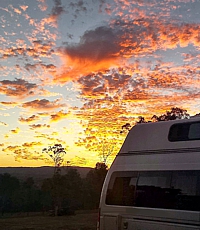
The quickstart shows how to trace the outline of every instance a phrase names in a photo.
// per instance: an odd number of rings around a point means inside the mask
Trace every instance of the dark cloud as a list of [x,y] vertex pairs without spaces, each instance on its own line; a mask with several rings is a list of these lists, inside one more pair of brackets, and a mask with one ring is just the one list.
[[0,55],[0,59],[5,59],[13,57],[21,57],[21,56],[25,58],[26,57],[40,58],[41,57],[50,57],[54,52],[53,45],[54,45],[51,41],[47,42],[43,42],[40,40],[37,40],[33,41],[33,46],[29,46],[25,48],[24,47],[20,47],[20,45],[16,48],[13,47],[4,49],[1,56]]
[[129,55],[134,56],[132,55],[147,51],[147,53],[153,43],[151,51],[155,49],[156,42],[158,39],[159,24],[158,26],[156,21],[154,24],[153,20],[147,19],[142,19],[133,21],[131,20],[124,20],[120,18],[112,21],[112,26],[102,26],[95,29],[86,31],[81,38],[79,43],[75,45],[69,45],[64,48],[64,53],[72,59],[74,58],[84,62],[84,60],[91,60],[95,63],[111,59],[115,59],[121,57]]
[[25,97],[34,95],[34,92],[38,86],[36,84],[32,83],[30,83],[22,79],[17,79],[13,80],[14,81],[6,80],[0,81],[0,93],[8,96],[21,97]]
[[25,64],[25,69],[28,71],[36,71],[37,69],[37,64],[32,64],[29,63]]
[[145,17],[141,14],[139,18],[133,19],[130,14],[127,18],[125,14],[121,16],[116,17],[111,21],[109,26],[102,26],[95,29],[86,31],[81,38],[79,44],[69,45],[62,49],[64,54],[64,62],[68,68],[64,68],[59,76],[54,76],[55,81],[65,82],[72,79],[77,79],[81,76],[89,75],[92,73],[105,70],[115,66],[120,66],[120,61],[122,57],[125,64],[128,60],[128,58],[143,57],[151,55],[155,55],[155,52],[178,47],[178,46],[185,47],[190,43],[197,47],[200,45],[199,32],[199,26],[193,23],[189,24],[162,21],[155,15],[152,17]]
[[59,16],[65,12],[65,10],[63,6],[62,5],[61,0],[54,0],[54,7],[52,9],[50,16],[52,18],[54,18],[54,20],[58,20]]
[[125,74],[120,74],[117,70],[110,74],[98,74],[88,75],[80,78],[78,81],[79,84],[82,89],[81,94],[87,97],[95,98],[95,96],[102,95],[104,95],[105,98],[107,93],[111,94],[109,95],[114,95],[115,93],[120,91],[120,89],[125,89],[129,84],[131,79],[131,75]]
[[64,49],[67,55],[68,55],[72,58],[85,59],[89,59],[94,61],[92,62],[97,62],[106,59],[113,58],[119,52],[119,48],[117,44],[116,43],[116,36],[111,28],[107,27],[99,27],[94,30],[86,31],[84,35],[82,36],[79,44],[73,46],[69,46]]
[[59,108],[63,106],[64,106],[64,104],[60,104],[59,105],[58,100],[56,100],[52,102],[48,100],[44,99],[38,100],[39,99],[28,102],[22,104],[23,109],[24,108],[27,108],[35,110],[51,110]]
[[32,124],[34,125],[29,125],[32,130],[42,128],[50,128],[50,125],[42,124]]
[[115,33],[113,29],[108,27],[103,26],[97,28],[94,30],[87,31],[80,39],[80,43],[73,45],[68,45],[59,49],[61,50],[63,62],[64,64],[59,74],[54,74],[54,81],[65,82],[73,79],[73,80],[77,79],[81,76],[85,76],[91,73],[100,71],[104,71],[108,69],[113,65],[118,66],[120,61],[119,53],[120,49],[117,43],[117,38]]
[[55,65],[51,64],[44,64],[40,62],[39,63],[31,64],[29,63],[25,64],[24,68],[28,71],[31,72],[31,71],[35,72],[36,70],[36,73],[38,69],[41,68],[45,70],[51,71],[55,71],[56,67]]
[[40,117],[36,115],[33,115],[27,118],[20,117],[18,120],[23,123],[28,123],[33,122],[39,119]]
[[[87,4],[86,0],[85,3],[83,0],[80,0],[76,1],[70,2],[69,7],[73,9],[75,9],[75,13],[78,14],[80,14],[80,12],[87,12]],[[77,16],[78,15],[74,16],[77,17]]]
[[[156,18],[142,18],[134,20],[118,17],[112,20],[111,26],[102,26],[92,30],[86,31],[78,44],[70,45],[69,44],[65,47],[61,49],[64,55],[63,60],[67,67],[63,68],[62,73],[58,76],[54,76],[55,81],[64,82],[75,78],[77,79],[81,76],[85,76],[95,72],[104,71],[112,67],[128,64],[128,58],[143,57],[146,55],[155,55],[155,51],[163,51],[167,49],[175,48],[179,46],[184,47],[191,43],[197,46],[199,45],[198,34],[199,26],[194,24],[172,24],[160,21]],[[124,64],[119,62],[123,59]]]
[[84,77],[81,77],[78,81],[81,86],[82,89],[81,94],[86,95],[92,95],[92,91],[93,93],[97,88],[101,87],[101,90],[104,94],[105,92],[105,87],[104,89],[105,85],[103,79],[102,80],[101,76],[95,75],[88,75]]

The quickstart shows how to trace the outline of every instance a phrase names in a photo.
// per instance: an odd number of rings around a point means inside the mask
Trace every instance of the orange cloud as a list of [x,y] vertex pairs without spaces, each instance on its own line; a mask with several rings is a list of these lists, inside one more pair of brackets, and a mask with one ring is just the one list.
[[67,166],[70,165],[70,166],[74,165],[85,166],[88,164],[88,160],[87,159],[83,157],[75,156],[74,158],[67,162]]
[[33,115],[27,118],[20,117],[18,120],[23,123],[30,123],[40,119],[40,117],[36,115]]
[[46,11],[47,9],[46,0],[39,0],[37,1],[41,3],[38,5],[38,6],[41,11]]
[[[128,63],[128,58],[131,58],[135,56],[139,57],[143,57],[146,55],[151,55],[156,51],[162,51],[168,49],[173,49],[179,46],[181,47],[185,47],[191,44],[198,47],[200,41],[198,33],[200,27],[195,24],[183,24],[179,25],[174,23],[168,24],[165,22],[160,21],[158,17],[153,20],[148,17],[132,21],[132,20],[124,18],[124,14],[120,19],[113,21],[110,26],[104,27],[99,27],[93,30],[87,31],[85,33],[81,38],[79,44],[69,45],[60,49],[60,56],[65,66],[59,71],[62,73],[53,73],[54,79],[55,81],[64,82],[71,80],[76,80],[83,76],[85,76],[99,72],[105,73],[109,68],[122,66]],[[123,57],[123,64],[121,61]]]
[[14,107],[18,105],[20,103],[16,102],[7,102],[3,101],[1,102],[0,103],[0,104],[6,107]]
[[9,96],[21,98],[29,96],[33,96],[35,94],[35,90],[39,87],[36,84],[32,83],[30,83],[22,79],[15,79],[14,81],[6,80],[4,80],[0,81],[0,93]]
[[21,5],[20,7],[23,11],[27,11],[25,10],[29,7],[26,5]]
[[[44,42],[40,40],[36,40],[32,38],[30,38],[33,45],[27,47],[27,46],[23,44],[23,40],[18,40],[19,45],[16,47],[0,49],[0,54],[1,54],[0,58],[3,59],[7,59],[13,57],[18,57],[20,56],[24,58],[25,57],[32,57],[35,59],[40,59],[40,57],[51,57],[51,56],[53,53],[54,52],[53,47],[55,44],[49,38],[49,41],[48,42]],[[52,38],[55,36],[48,35]],[[35,25],[36,27],[39,25]]]
[[70,113],[65,113],[62,111],[60,111],[55,114],[51,114],[51,122],[57,122],[62,119],[64,119],[70,116]]
[[20,10],[16,8],[14,8],[14,12],[18,14],[21,14],[22,13],[21,10]]
[[115,43],[116,39],[115,35],[111,29],[106,27],[99,27],[92,31],[88,31],[83,35],[79,44],[72,46],[65,47],[61,51],[62,56],[61,57],[65,66],[69,66],[60,74],[54,75],[55,81],[59,81],[63,82],[67,81],[71,79],[76,79],[80,76],[84,76],[93,72],[101,71],[106,70],[112,66],[116,66],[119,65],[119,46]]
[[[36,151],[32,152],[31,153],[30,148],[34,147],[32,145],[28,146],[26,143],[24,147],[20,146],[9,146],[1,150],[8,153],[12,152],[14,155],[16,161],[21,162],[19,161],[23,159],[28,160],[41,160],[46,161],[47,159],[47,157],[42,154],[43,153]],[[37,144],[36,146],[38,146]]]
[[40,142],[25,142],[27,143],[23,143],[22,146],[23,147],[31,148],[34,147],[38,146],[42,146],[42,143]]
[[20,132],[20,128],[18,127],[15,129],[11,130],[11,133],[14,134],[18,134]]

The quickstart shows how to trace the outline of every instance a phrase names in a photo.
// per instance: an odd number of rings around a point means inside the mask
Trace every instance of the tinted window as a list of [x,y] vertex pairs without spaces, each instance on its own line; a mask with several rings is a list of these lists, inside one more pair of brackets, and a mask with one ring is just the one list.
[[194,123],[190,125],[188,136],[188,139],[200,139],[200,123]]
[[168,139],[173,142],[174,141],[184,141],[195,140],[199,140],[200,138],[200,122],[195,122],[191,123],[192,122],[188,123],[181,123],[172,125],[170,129]]
[[115,205],[119,205],[130,206],[134,205],[135,201],[135,194],[137,178],[137,173],[133,172],[126,172],[120,173],[122,172],[116,172],[115,174],[114,172],[110,181],[109,186],[107,191],[106,204]]
[[113,174],[110,181],[107,193],[106,204],[111,205],[133,206],[142,207],[169,209],[189,210],[196,211],[200,211],[200,171],[164,171],[160,172],[156,171],[157,172],[118,172]]
[[170,189],[171,177],[171,172],[140,172],[139,176],[136,193],[136,206],[142,207],[163,208],[170,208],[170,202],[171,202],[169,198]]

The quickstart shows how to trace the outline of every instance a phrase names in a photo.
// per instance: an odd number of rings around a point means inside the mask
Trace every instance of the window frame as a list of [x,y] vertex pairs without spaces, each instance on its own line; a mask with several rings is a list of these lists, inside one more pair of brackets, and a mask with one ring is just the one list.
[[[200,170],[164,170],[158,171],[121,171],[113,172],[110,178],[107,189],[106,194],[105,204],[109,206],[137,207],[169,210],[169,209],[173,210],[190,211],[200,212]],[[186,180],[182,181],[181,178],[178,182],[177,179],[185,175],[188,177],[187,186],[190,186],[190,182],[192,177],[196,178],[195,190],[195,194],[185,193],[187,189],[184,184]],[[133,177],[135,178],[135,185],[134,189],[131,194],[126,193],[127,189],[128,176],[129,174],[129,186],[132,185],[131,182]],[[140,184],[140,180],[145,176],[145,181],[149,172],[149,177],[154,179],[149,181],[145,184]],[[121,178],[120,189],[113,188],[117,177],[119,182]],[[160,179],[162,177],[167,178],[165,186]],[[125,184],[125,188],[123,188],[123,178],[126,178]],[[157,174],[158,179],[156,183],[154,178]],[[137,178],[133,176],[137,175]]]
[[[168,139],[171,143],[172,142],[189,141],[200,140],[200,134],[199,137],[192,137],[194,138],[189,137],[190,131],[191,126],[197,124],[199,124],[200,126],[200,121],[196,121],[194,122],[188,122],[173,124],[170,128],[168,134]],[[186,131],[188,132],[184,134],[186,135],[183,134],[185,133],[182,133],[182,136],[178,136],[178,134],[174,135],[174,136],[172,135],[176,133],[174,132],[181,132],[181,129],[183,129],[183,132]]]

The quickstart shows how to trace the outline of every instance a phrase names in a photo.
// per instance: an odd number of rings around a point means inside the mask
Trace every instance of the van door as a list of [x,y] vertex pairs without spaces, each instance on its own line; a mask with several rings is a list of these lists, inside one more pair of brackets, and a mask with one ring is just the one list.
[[123,213],[126,213],[126,207],[128,206],[132,206],[134,205],[135,193],[136,185],[138,174],[138,172],[123,172],[119,171],[113,173],[109,182],[108,187],[106,192],[105,203],[105,209],[106,210],[102,211],[103,217],[103,227],[99,229],[108,230],[120,230],[125,228],[122,224],[122,219]]

